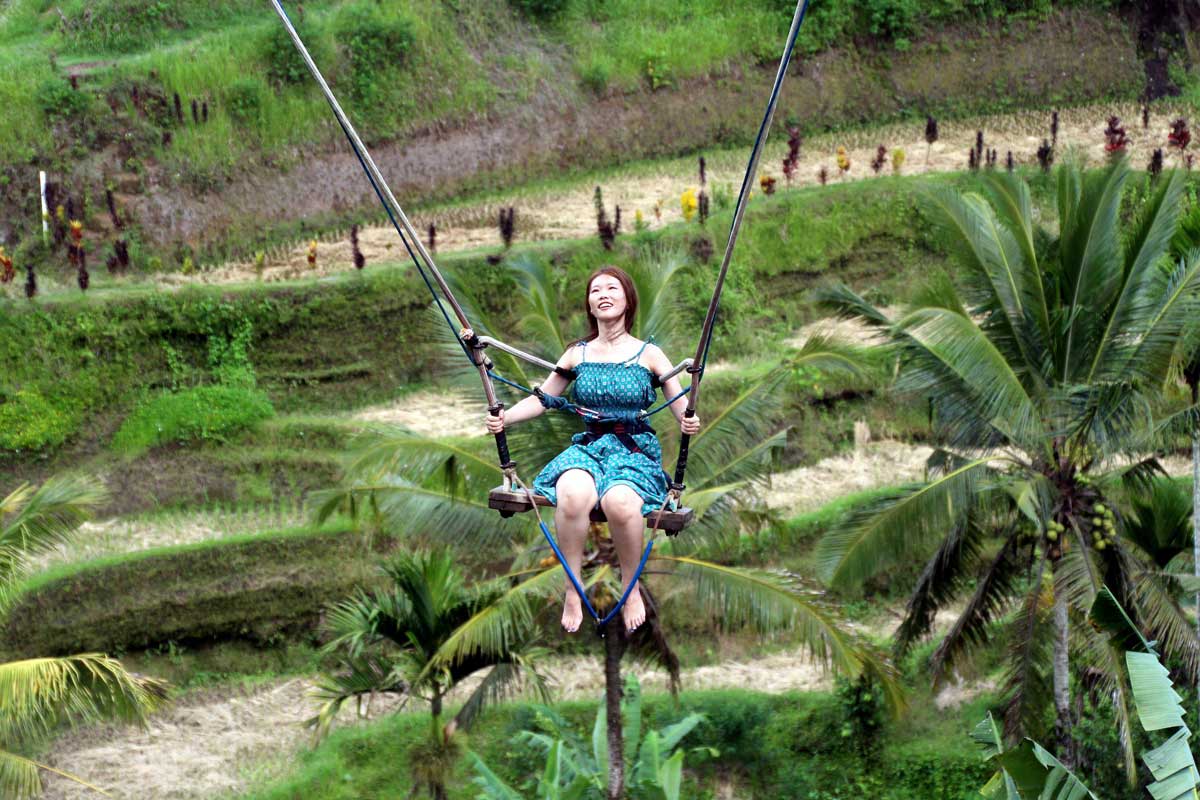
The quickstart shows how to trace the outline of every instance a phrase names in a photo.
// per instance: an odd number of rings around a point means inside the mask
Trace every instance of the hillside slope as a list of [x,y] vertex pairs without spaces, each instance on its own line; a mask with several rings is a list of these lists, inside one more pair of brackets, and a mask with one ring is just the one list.
[[[127,241],[134,270],[164,269],[251,252],[273,240],[375,214],[373,200],[310,78],[299,69],[265,4],[223,0],[198,12],[190,1],[122,27],[116,12],[138,13],[142,0],[64,3],[55,10],[39,0],[12,0],[0,18],[0,63],[29,79],[2,92],[11,123],[0,141],[0,238],[22,263],[65,263],[61,245],[47,254],[40,245],[36,170],[48,170],[57,207],[85,221],[94,264],[103,261],[117,238]],[[466,6],[426,0],[382,12],[358,0],[308,2],[302,29],[399,195],[412,205],[570,171],[748,141],[756,128],[788,16],[773,4],[618,3],[602,13],[592,3],[568,2],[558,19],[530,19],[496,0]],[[948,115],[1136,97],[1145,89],[1140,15],[1103,2],[939,4],[936,11],[876,17],[840,0],[816,5],[776,118],[778,126],[796,125],[809,132],[930,113]]]

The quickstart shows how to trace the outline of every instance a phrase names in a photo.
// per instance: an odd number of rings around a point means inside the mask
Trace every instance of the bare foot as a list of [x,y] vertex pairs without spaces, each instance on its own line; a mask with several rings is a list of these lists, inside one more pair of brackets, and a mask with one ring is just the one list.
[[639,587],[635,585],[630,593],[622,610],[623,619],[628,634],[633,632],[646,620],[646,611]]
[[562,626],[566,632],[571,633],[578,631],[583,619],[582,608],[580,598],[574,589],[569,589],[566,594],[561,622]]

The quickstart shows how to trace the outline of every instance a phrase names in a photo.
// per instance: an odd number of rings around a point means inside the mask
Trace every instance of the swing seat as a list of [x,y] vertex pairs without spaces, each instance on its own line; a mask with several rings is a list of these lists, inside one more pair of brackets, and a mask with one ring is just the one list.
[[[507,489],[502,485],[490,491],[488,503],[489,508],[499,511],[501,516],[507,518],[516,513],[529,512],[532,508],[525,492]],[[667,510],[662,513],[658,529],[670,535],[675,535],[693,522],[694,510],[688,507],[682,507],[676,510]],[[606,517],[601,509],[592,509],[590,516],[592,522],[607,522]],[[552,508],[553,504],[544,496],[534,494],[534,500],[538,506]],[[645,517],[647,527],[653,528],[657,509]]]

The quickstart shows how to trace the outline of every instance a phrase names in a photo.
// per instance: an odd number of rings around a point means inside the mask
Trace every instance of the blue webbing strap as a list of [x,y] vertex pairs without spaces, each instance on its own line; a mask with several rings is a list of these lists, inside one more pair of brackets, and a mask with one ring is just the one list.
[[652,536],[645,549],[638,566],[635,571],[624,592],[612,609],[603,619],[598,619],[598,626],[603,627],[622,609],[634,587],[636,586],[642,572],[647,562],[654,544],[655,538],[656,537]]
[[[584,606],[594,620],[600,621],[600,617],[591,605],[586,592],[579,579],[571,569],[549,529],[539,515],[538,522],[540,529],[581,600]],[[532,497],[529,502],[533,502]]]
[[520,488],[524,491],[535,514],[541,531],[567,576],[572,586],[580,598],[583,605],[596,623],[598,633],[603,634],[605,626],[622,610],[645,568],[657,536],[662,512],[666,509],[667,500],[657,512],[649,541],[633,574],[617,603],[605,616],[601,617],[591,604],[587,596],[587,592],[579,577],[573,572],[550,530],[542,518],[531,489],[517,478]]

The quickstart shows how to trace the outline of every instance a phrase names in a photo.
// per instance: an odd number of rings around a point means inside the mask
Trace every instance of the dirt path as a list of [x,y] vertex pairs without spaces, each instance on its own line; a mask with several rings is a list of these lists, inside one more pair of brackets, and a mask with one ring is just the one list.
[[79,562],[110,555],[260,533],[300,525],[307,519],[303,509],[298,508],[264,508],[229,510],[222,509],[181,512],[134,518],[118,518],[84,523],[68,543],[32,559],[33,568],[38,571],[54,564]]
[[473,399],[451,392],[429,390],[411,393],[391,403],[364,409],[353,414],[353,419],[369,422],[379,422],[400,425],[423,435],[437,438],[485,435],[484,421],[485,407],[482,397]]
[[[302,722],[315,713],[317,704],[310,696],[312,678],[292,678],[253,688],[207,691],[188,696],[153,718],[147,730],[103,726],[81,729],[58,740],[47,760],[52,765],[95,782],[120,800],[151,798],[158,800],[195,800],[244,792],[255,785],[280,778],[294,768],[297,754],[312,741]],[[683,671],[683,689],[753,688],[771,693],[830,689],[831,675],[800,649],[743,661],[726,662]],[[547,674],[561,676],[554,699],[598,699],[603,691],[603,667],[598,657],[555,659],[546,665]],[[84,800],[96,796],[59,777],[47,777],[45,800]],[[661,671],[630,665],[647,692],[666,692],[667,676]],[[978,692],[974,687],[951,687],[942,708],[962,702]],[[400,705],[394,698],[380,697],[372,703],[371,718],[396,711]],[[339,726],[356,724],[354,707],[347,705],[339,718]],[[461,697],[473,687],[467,684],[458,693]],[[412,707],[413,713],[425,713],[425,708]]]
[[[449,252],[475,248],[502,248],[497,221],[499,208],[515,207],[518,242],[595,236],[594,189],[601,184],[608,209],[621,205],[623,230],[630,231],[639,212],[648,228],[656,228],[682,219],[680,196],[684,190],[699,188],[694,158],[664,162],[651,171],[635,174],[632,170],[602,178],[583,178],[575,186],[544,189],[520,188],[485,202],[428,210],[416,209],[412,216],[414,226],[424,233],[432,223],[437,227],[437,252]],[[793,187],[817,185],[819,170],[826,169],[830,183],[874,178],[870,164],[880,143],[891,152],[902,148],[907,156],[900,173],[908,175],[964,169],[978,129],[984,132],[986,149],[996,149],[1001,169],[1008,150],[1019,165],[1037,164],[1036,152],[1043,139],[1049,137],[1050,114],[1042,112],[1023,112],[943,122],[939,140],[927,149],[923,124],[888,125],[861,131],[813,136],[804,142]],[[1095,164],[1104,160],[1104,131],[1109,115],[1121,117],[1131,141],[1129,156],[1134,167],[1145,168],[1155,147],[1165,148],[1169,119],[1167,112],[1157,106],[1149,129],[1142,130],[1139,107],[1134,104],[1103,104],[1060,111],[1057,154],[1060,160],[1071,149]],[[316,270],[308,269],[307,242],[268,256],[263,279],[272,281],[353,269],[348,234],[335,241],[318,242]],[[709,192],[733,196],[741,180],[747,154],[741,149],[708,154]],[[367,227],[360,232],[360,245],[369,264],[408,258],[391,227]],[[236,261],[190,276],[171,274],[157,278],[161,284],[216,283],[255,280],[254,264]],[[786,191],[780,166],[787,144],[779,139],[771,141],[764,155],[762,172],[777,179],[780,191]],[[845,176],[840,178],[835,156],[838,146],[846,146],[851,166]],[[891,156],[881,172],[892,172]]]
[[772,508],[790,515],[813,511],[847,494],[920,480],[925,474],[925,463],[932,451],[930,447],[894,441],[868,442],[853,452],[824,459],[816,464],[772,475],[770,489],[766,494],[767,504]]

